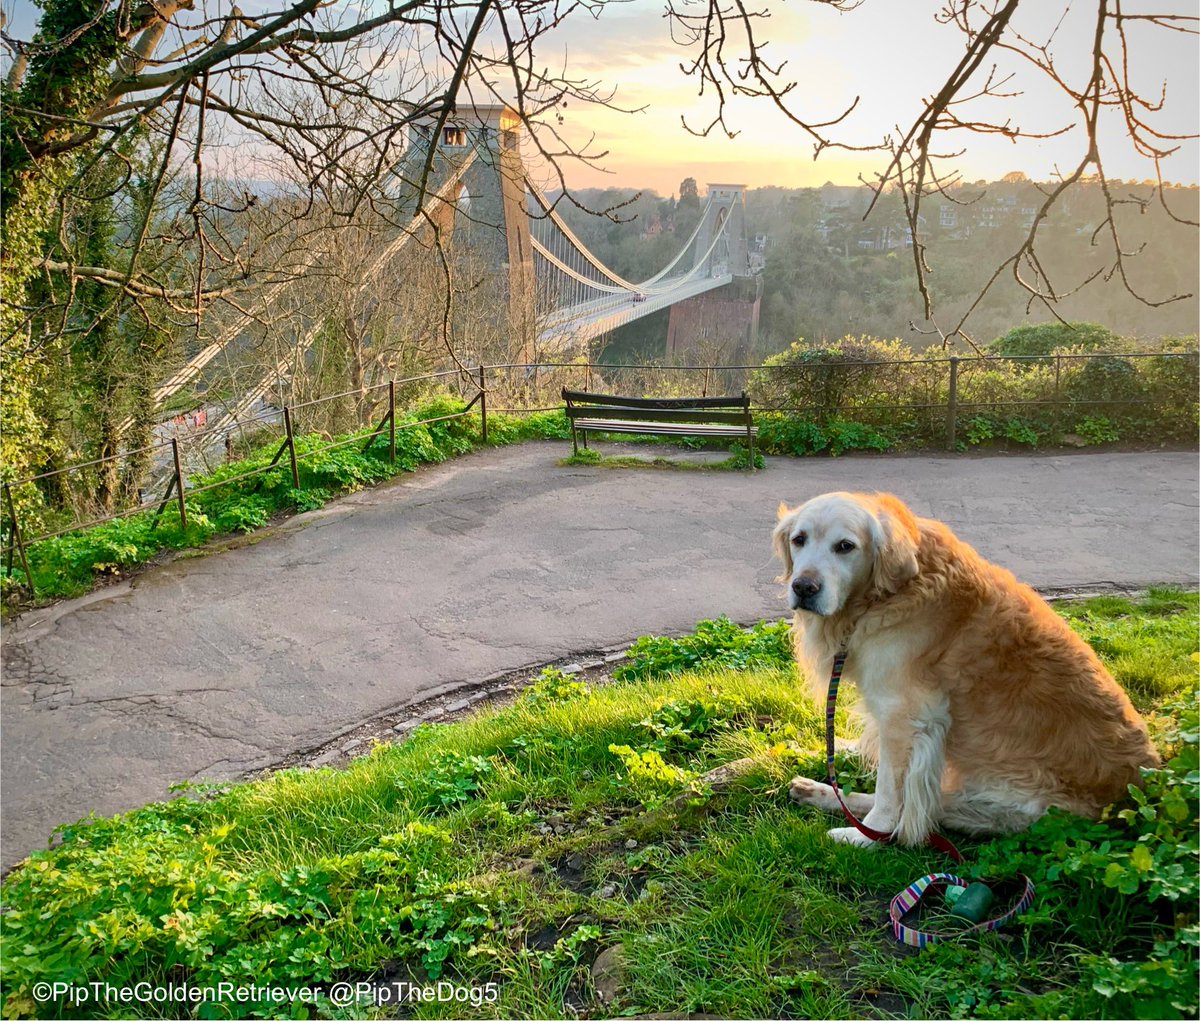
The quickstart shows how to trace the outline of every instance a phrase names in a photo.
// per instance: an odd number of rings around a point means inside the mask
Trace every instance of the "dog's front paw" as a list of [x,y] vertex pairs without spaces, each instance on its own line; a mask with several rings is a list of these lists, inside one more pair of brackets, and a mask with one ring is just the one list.
[[827,835],[835,841],[861,847],[874,847],[877,842],[853,827],[842,827],[829,830]]
[[837,803],[832,789],[828,784],[799,776],[790,781],[789,798],[797,804],[811,806],[826,810],[837,810]]

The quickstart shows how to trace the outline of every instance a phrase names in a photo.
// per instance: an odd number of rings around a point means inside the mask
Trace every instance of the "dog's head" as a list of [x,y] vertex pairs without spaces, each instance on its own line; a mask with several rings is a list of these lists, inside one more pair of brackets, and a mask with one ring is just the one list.
[[861,596],[871,601],[888,597],[918,573],[917,550],[920,539],[919,527],[911,511],[896,497],[886,494],[860,494],[837,492],[817,496],[793,510],[780,503],[774,536],[775,548],[786,568],[781,580],[787,584],[789,602],[792,609],[829,617],[842,611],[851,600]]

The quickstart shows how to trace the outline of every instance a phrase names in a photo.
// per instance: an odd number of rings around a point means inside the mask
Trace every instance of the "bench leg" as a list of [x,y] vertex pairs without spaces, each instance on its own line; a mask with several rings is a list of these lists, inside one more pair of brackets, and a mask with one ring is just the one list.
[[578,456],[578,446],[577,431],[572,420],[572,430],[573,452],[574,456]]
[[749,463],[748,467],[752,474],[755,470],[754,434],[748,427],[747,432],[748,445]]

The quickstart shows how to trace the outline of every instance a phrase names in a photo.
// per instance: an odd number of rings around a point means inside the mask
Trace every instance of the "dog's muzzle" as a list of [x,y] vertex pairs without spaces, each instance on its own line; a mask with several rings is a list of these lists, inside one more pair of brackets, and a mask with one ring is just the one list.
[[802,575],[792,581],[789,600],[793,609],[801,609],[817,613],[821,613],[816,604],[823,587],[820,581],[810,576]]

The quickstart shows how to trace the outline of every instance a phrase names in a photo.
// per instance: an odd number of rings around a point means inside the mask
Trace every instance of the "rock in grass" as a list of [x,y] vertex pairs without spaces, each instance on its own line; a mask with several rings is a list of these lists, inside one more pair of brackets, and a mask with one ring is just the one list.
[[620,944],[604,949],[598,956],[592,966],[591,975],[596,995],[602,1004],[611,1005],[620,994],[625,984],[626,972],[624,950]]

